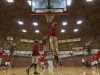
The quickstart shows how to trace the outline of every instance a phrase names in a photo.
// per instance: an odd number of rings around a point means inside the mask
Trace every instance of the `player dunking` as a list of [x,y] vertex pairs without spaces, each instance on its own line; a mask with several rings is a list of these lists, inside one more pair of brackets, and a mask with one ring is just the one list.
[[49,34],[45,37],[43,38],[44,40],[49,37],[50,38],[49,42],[50,40],[50,45],[51,49],[54,53],[55,58],[54,59],[56,62],[57,63],[59,59],[58,58],[58,46],[57,37],[55,36],[56,32],[56,26],[59,25],[55,22],[56,23],[52,23],[52,25],[50,29]]
[[0,50],[0,66],[3,66],[1,64],[2,60],[2,56],[4,52],[1,47]]
[[28,69],[26,71],[27,74],[29,74],[29,71],[32,66],[34,66],[34,71],[35,69],[34,74],[40,74],[35,70],[37,69],[38,59],[39,54],[38,47],[38,42],[39,41],[35,40],[34,49],[33,47],[32,56],[32,63]]

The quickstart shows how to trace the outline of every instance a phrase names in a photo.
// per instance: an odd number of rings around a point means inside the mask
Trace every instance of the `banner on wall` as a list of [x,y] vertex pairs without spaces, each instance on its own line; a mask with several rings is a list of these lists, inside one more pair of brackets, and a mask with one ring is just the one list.
[[29,43],[34,43],[34,40],[28,40]]
[[3,53],[7,54],[11,52],[8,50],[4,50],[5,52]]
[[67,39],[66,42],[76,42],[81,41],[81,38],[76,38],[72,39]]
[[58,40],[58,43],[65,43],[67,41],[65,40]]
[[21,42],[28,42],[28,40],[26,39],[20,39]]
[[58,54],[66,54],[73,53],[73,51],[58,51]]
[[[69,42],[76,42],[81,41],[81,38],[73,38],[75,39],[70,39],[62,40],[58,40],[58,43],[62,43]],[[34,43],[35,40],[22,39],[20,39],[21,42],[32,43]],[[38,40],[38,43],[42,43],[42,40]]]
[[62,43],[69,42],[76,42],[81,41],[81,38],[73,38],[75,39],[70,39],[62,40],[58,40],[58,43]]
[[[25,39],[20,39],[21,42],[32,43],[34,43],[35,40],[31,40]],[[38,40],[38,43],[42,43],[42,40]]]
[[73,47],[72,49],[74,52],[83,51],[83,47]]
[[[32,51],[16,51],[17,54],[32,54]],[[40,54],[44,54],[44,51],[39,51]]]
[[38,40],[38,43],[42,43],[42,40]]

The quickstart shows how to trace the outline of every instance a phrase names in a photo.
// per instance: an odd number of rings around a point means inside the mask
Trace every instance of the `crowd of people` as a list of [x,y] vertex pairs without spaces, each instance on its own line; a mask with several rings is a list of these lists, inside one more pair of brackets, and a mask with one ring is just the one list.
[[97,53],[91,56],[90,61],[91,62],[90,66],[87,58],[83,59],[82,58],[82,63],[84,68],[88,66],[89,66],[93,67],[91,68],[97,70],[98,68],[99,63],[100,65],[100,51],[97,52]]
[[91,57],[91,67],[96,70],[97,68],[98,70],[98,66],[100,63],[100,51],[97,52],[97,53],[92,56]]
[[0,48],[0,67],[4,67],[5,68],[7,66],[9,66],[10,69],[10,63],[11,57],[9,53],[8,52],[8,56],[7,54],[5,61],[6,60],[3,65],[2,61],[3,55],[4,52],[2,48]]

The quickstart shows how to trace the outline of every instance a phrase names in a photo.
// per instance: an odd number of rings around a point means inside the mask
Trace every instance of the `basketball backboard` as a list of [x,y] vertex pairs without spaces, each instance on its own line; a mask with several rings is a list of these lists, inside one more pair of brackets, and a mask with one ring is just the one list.
[[31,0],[31,5],[30,14],[33,15],[44,15],[49,14],[60,15],[64,15],[68,14],[67,1],[68,0]]

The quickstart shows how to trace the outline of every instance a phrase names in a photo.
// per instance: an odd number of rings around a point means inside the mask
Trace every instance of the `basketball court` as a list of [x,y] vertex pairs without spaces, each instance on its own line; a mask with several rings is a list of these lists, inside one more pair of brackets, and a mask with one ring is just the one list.
[[[100,74],[100,69],[98,69],[98,71],[91,70],[90,68],[85,68],[85,69],[79,67],[74,67],[74,68],[73,67],[67,67],[65,68],[64,66],[63,68],[50,68],[50,70],[48,69],[41,70],[38,68],[39,71],[40,71],[40,75],[99,75]],[[2,70],[0,69],[0,75],[27,75],[25,71],[26,70],[26,68],[14,68],[14,69],[4,69]],[[31,69],[29,75],[34,75],[33,72],[34,69]],[[52,69],[53,69],[53,70]],[[52,70],[52,71],[51,71]]]
[[[100,75],[100,21],[99,23],[100,17],[100,1],[98,0],[0,0],[0,75],[94,75]],[[34,48],[36,43],[38,44],[36,50],[37,48],[38,53],[37,58],[38,56],[38,61],[37,63],[33,63],[33,58],[32,49],[34,53]],[[43,64],[43,68],[41,67],[40,63],[40,55],[43,55],[45,60],[44,59],[44,64],[46,61],[47,65]],[[37,71],[41,74],[36,74],[33,72],[38,72]],[[26,72],[30,68],[29,74]],[[10,66],[6,64],[4,64],[9,62]],[[31,63],[33,67],[29,68]],[[34,41],[38,40],[38,42]],[[8,57],[9,55],[9,59],[8,61]],[[37,66],[37,69],[33,69],[36,68]],[[54,37],[56,36],[57,38]],[[35,57],[34,60],[35,62]]]

